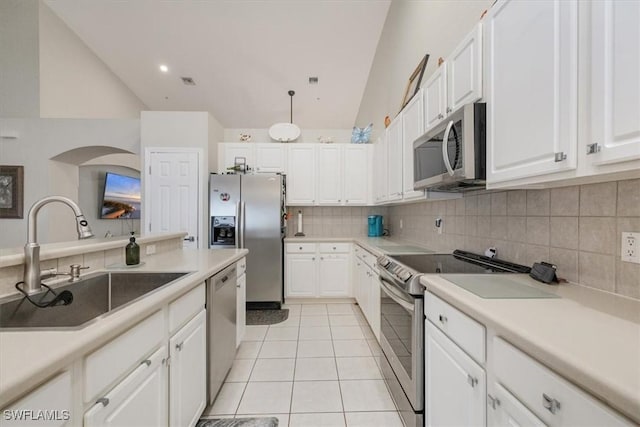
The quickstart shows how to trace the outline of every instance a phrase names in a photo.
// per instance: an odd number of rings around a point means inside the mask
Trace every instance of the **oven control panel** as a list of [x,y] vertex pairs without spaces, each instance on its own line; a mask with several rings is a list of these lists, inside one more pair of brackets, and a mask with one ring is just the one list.
[[413,275],[409,270],[397,263],[392,261],[388,258],[384,256],[380,256],[377,260],[378,265],[383,268],[397,278],[399,281],[406,282],[411,279]]

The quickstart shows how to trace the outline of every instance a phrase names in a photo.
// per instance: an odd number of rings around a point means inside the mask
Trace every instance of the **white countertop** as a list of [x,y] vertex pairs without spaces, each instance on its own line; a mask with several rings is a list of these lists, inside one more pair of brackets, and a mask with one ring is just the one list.
[[[410,243],[389,237],[368,237],[364,236],[340,237],[304,236],[306,237],[289,237],[285,238],[285,243],[304,243],[343,242],[351,242],[356,243],[366,248],[377,256],[389,254],[393,252],[392,247],[396,247],[400,249],[402,254],[433,253],[433,250],[426,248],[414,243]],[[409,248],[414,248],[417,250],[406,250]]]
[[60,331],[30,330],[0,332],[0,407],[20,396],[79,357],[93,351],[157,310],[164,305],[187,292],[215,273],[246,255],[248,251],[244,249],[201,250],[183,249],[146,257],[145,264],[134,270],[129,269],[125,271],[182,271],[194,272],[177,280],[169,286],[152,293],[138,301],[81,329]]
[[509,275],[516,280],[563,297],[550,299],[484,299],[436,275],[428,275],[421,279],[427,290],[437,295],[473,318],[491,328],[499,335],[557,373],[636,421],[640,423],[640,301],[573,284],[562,284],[555,286],[541,284],[525,275]]

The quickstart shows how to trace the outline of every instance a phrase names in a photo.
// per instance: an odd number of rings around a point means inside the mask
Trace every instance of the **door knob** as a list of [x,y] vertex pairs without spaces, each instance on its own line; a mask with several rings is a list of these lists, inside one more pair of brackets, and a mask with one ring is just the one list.
[[193,236],[188,236],[184,238],[184,241],[194,242],[195,241],[195,237]]

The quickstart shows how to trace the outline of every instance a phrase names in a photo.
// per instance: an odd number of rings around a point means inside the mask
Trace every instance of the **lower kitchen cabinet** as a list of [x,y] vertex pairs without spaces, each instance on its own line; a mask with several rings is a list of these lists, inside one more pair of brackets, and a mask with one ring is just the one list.
[[167,355],[167,349],[164,345],[148,358],[142,361],[138,367],[114,388],[104,396],[98,399],[94,405],[84,414],[84,427],[103,426],[147,426],[151,427],[167,425],[167,371],[166,367]]
[[425,426],[486,426],[486,377],[484,369],[475,363],[468,355],[427,320],[425,324],[426,337],[425,348]]
[[521,427],[531,426],[536,427],[545,427],[546,425],[541,421],[509,392],[497,383],[494,386],[494,392],[487,395],[488,403],[488,423],[490,426]]
[[380,340],[380,285],[377,272],[374,268],[376,257],[367,251],[356,245],[355,252],[353,285],[354,289],[353,293],[365,317],[378,341]]
[[286,243],[285,248],[285,297],[351,297],[350,280],[350,243],[301,243]]
[[245,332],[246,328],[246,274],[243,273],[237,277],[237,292],[236,305],[237,303],[236,312],[236,347],[239,347],[244,337]]
[[206,311],[202,310],[170,339],[170,364],[169,387],[169,414],[170,426],[195,426],[206,405],[207,394],[206,387],[206,341]]

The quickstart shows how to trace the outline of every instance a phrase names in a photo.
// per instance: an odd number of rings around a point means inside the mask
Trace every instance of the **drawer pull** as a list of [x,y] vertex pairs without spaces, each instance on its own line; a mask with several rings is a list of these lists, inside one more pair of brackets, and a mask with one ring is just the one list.
[[175,346],[178,351],[181,351],[183,347],[183,344],[185,343],[182,342],[180,343]]
[[495,410],[497,406],[500,406],[500,400],[497,398],[489,394],[487,394],[488,401],[488,405],[493,409]]
[[141,365],[146,364],[147,367],[151,366],[152,363],[151,360],[147,359],[141,362]]
[[109,402],[109,399],[105,397],[101,397],[103,398],[100,398],[95,402],[96,404],[101,403],[103,406],[104,407],[108,406]]
[[467,379],[467,381],[472,388],[476,386],[478,382],[478,380],[470,375],[471,374],[468,374]]
[[222,283],[224,283],[228,280],[228,276],[224,276],[221,280]]
[[555,399],[550,397],[544,393],[542,395],[542,399],[543,407],[553,414],[557,414],[556,413],[561,407],[560,402]]
[[299,250],[302,250],[304,248],[300,247],[299,246]]
[[334,245],[333,250],[336,250],[336,247]]
[[448,319],[447,318],[447,317],[443,315],[439,315],[438,320],[439,318],[439,320],[442,324],[446,323]]

